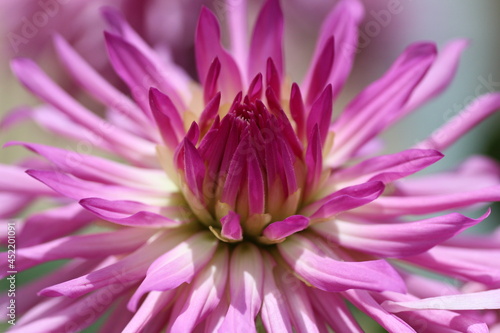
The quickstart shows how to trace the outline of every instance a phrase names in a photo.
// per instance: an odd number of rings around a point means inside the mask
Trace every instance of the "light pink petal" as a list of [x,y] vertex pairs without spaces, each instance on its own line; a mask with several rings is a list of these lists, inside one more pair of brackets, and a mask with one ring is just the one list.
[[248,67],[247,63],[248,59],[248,31],[247,0],[241,0],[237,2],[225,3],[224,4],[223,12],[219,16],[222,21],[227,17],[229,26],[228,30],[230,39],[231,52],[240,69],[245,83],[250,79],[246,76]]
[[141,168],[131,166],[116,162],[103,158],[77,152],[34,143],[14,142],[9,142],[6,146],[21,145],[44,157],[56,165],[59,171],[70,173],[75,176],[84,180],[95,181],[108,184],[112,184],[136,188],[141,188],[145,190],[157,192],[166,192],[172,188],[172,184],[167,179],[164,172],[160,170]]
[[41,99],[55,108],[60,112],[68,117],[74,122],[90,131],[94,136],[89,143],[98,145],[100,141],[106,141],[113,146],[113,150],[117,153],[132,160],[137,159],[143,159],[148,156],[155,156],[155,148],[153,143],[131,134],[106,122],[84,107],[56,84],[33,62],[27,59],[17,59],[12,62],[12,69],[21,82],[34,94]]
[[130,300],[128,307],[131,311],[135,310],[141,297],[146,293],[152,291],[164,291],[174,289],[186,282],[190,283],[198,271],[203,268],[212,257],[217,247],[218,242],[211,232],[206,231],[196,234],[183,242],[154,261],[148,269],[146,276]]
[[[153,231],[141,229],[125,229],[117,231],[86,235],[80,235],[64,237],[42,244],[18,249],[16,253],[16,270],[22,271],[39,264],[49,261],[72,258],[83,258],[87,259],[102,258],[111,255],[131,252],[142,246],[147,239],[153,235]],[[7,272],[7,260],[4,260],[0,265],[4,267],[3,271]],[[2,252],[0,256],[7,258],[7,252]]]
[[383,260],[356,262],[349,262],[341,261],[328,257],[310,240],[307,237],[295,234],[284,242],[277,245],[279,252],[290,267],[294,271],[315,287],[330,292],[337,292],[352,289],[362,289],[374,291],[378,291],[391,290],[399,292],[404,292],[404,284],[400,277],[390,264]]
[[0,164],[0,173],[3,177],[0,177],[0,192],[5,192],[13,194],[17,194],[25,196],[36,195],[54,196],[58,194],[46,186],[26,175],[26,168],[13,165],[6,165]]
[[[253,32],[250,47],[248,77],[252,78],[259,73],[264,73],[268,59],[271,58],[275,65],[280,79],[283,75],[283,14],[278,0],[267,0],[264,4],[258,16]],[[277,90],[275,93],[279,93]]]
[[27,173],[34,178],[45,184],[57,192],[75,200],[80,200],[84,198],[97,197],[109,200],[138,200],[150,204],[156,204],[160,205],[165,204],[166,196],[150,192],[117,185],[110,185],[83,180],[67,174],[58,172],[50,171],[28,170]]
[[[158,316],[162,316],[166,314],[160,314],[163,309],[164,311],[176,296],[176,290],[170,290],[168,291],[153,291],[148,294],[139,308],[135,313],[122,332],[139,332],[144,331],[146,325],[151,322],[152,319]],[[126,308],[123,310],[130,313],[130,311]]]
[[0,219],[9,218],[15,216],[23,210],[35,199],[35,195],[31,196],[32,195],[16,194],[9,192],[4,193],[0,192],[0,202],[2,202],[2,205],[0,205]]
[[282,221],[273,222],[266,227],[263,231],[263,236],[271,240],[275,241],[282,240],[287,237],[295,233],[303,230],[307,228],[309,224],[309,218],[299,215],[294,215],[289,217],[288,217]]
[[435,45],[428,43],[418,43],[408,47],[384,76],[369,86],[350,103],[330,128],[335,132],[335,144],[330,154],[332,159],[335,158],[335,166],[341,165],[345,160],[353,155],[359,148],[372,139],[402,116],[403,107],[412,93],[435,59],[436,53]]
[[348,187],[342,189],[304,208],[301,214],[306,216],[310,214],[310,219],[322,219],[334,216],[342,212],[356,208],[367,204],[378,198],[381,195],[385,188],[384,184],[379,181],[374,181]]
[[433,195],[449,193],[449,194],[464,191],[478,190],[484,188],[496,185],[500,183],[500,166],[495,160],[482,156],[473,156],[468,158],[454,170],[432,174],[406,179],[402,182],[396,183],[397,193],[407,196],[414,196]]
[[359,309],[376,321],[389,332],[408,333],[416,333],[416,331],[404,321],[386,310],[376,301],[373,298],[368,292],[361,290],[350,290],[343,292],[343,296],[352,303]]
[[337,183],[342,183],[343,187],[346,181],[348,185],[370,181],[381,181],[386,184],[415,173],[423,169],[441,159],[444,155],[437,151],[433,150],[425,150],[409,149],[395,154],[378,156],[366,160],[360,163],[350,167],[336,171],[332,176],[331,181]]
[[312,299],[314,307],[326,320],[331,328],[338,333],[362,333],[363,331],[356,320],[352,315],[350,311],[347,307],[343,299],[337,293],[329,293],[313,288],[309,292],[309,297]]
[[186,110],[186,105],[176,89],[167,79],[167,74],[162,69],[160,64],[149,58],[133,45],[122,38],[118,36],[105,32],[106,43],[111,63],[116,72],[125,82],[128,86],[135,100],[150,117],[148,98],[149,88],[154,87],[160,90],[169,96],[178,110],[182,111]]
[[417,108],[429,100],[443,92],[450,84],[456,73],[462,52],[468,46],[469,42],[463,39],[458,39],[448,43],[439,54],[436,60],[422,81],[415,90],[405,106],[405,113],[408,113]]
[[224,295],[228,275],[229,257],[227,247],[221,247],[215,254],[212,260],[196,277],[191,284],[190,288],[185,291],[183,297],[176,300],[171,315],[172,320],[169,325],[167,332],[190,332],[216,308]]
[[69,205],[53,208],[31,215],[26,218],[23,228],[19,231],[19,238],[17,244],[18,247],[31,246],[46,242],[69,234],[80,229],[95,219],[94,215],[86,211],[77,204],[69,204]]
[[242,90],[242,84],[240,71],[235,61],[229,53],[221,47],[220,27],[214,14],[206,8],[202,8],[197,28],[195,46],[198,75],[203,86],[210,67],[215,58],[219,59],[221,66],[219,81],[219,87],[224,101],[230,101],[238,92]]
[[262,301],[262,293],[264,272],[263,261],[260,251],[256,246],[250,243],[242,243],[233,251],[230,262],[229,280],[230,294],[230,305],[220,329],[221,332],[256,332],[255,319],[261,307]]
[[233,211],[229,211],[227,215],[221,218],[220,222],[222,226],[221,235],[228,239],[233,240],[243,240],[243,231],[240,222],[240,218],[238,214]]
[[478,219],[469,218],[457,213],[436,217],[414,222],[407,222],[383,224],[377,223],[364,224],[338,220],[318,224],[313,227],[315,231],[343,246],[379,256],[384,257],[401,257],[415,255],[424,252],[450,238],[468,228],[482,221],[490,214],[489,210],[487,213]]
[[365,206],[358,208],[355,212],[356,214],[363,215],[391,217],[403,215],[415,215],[428,214],[456,208],[464,208],[479,203],[492,202],[500,200],[500,186],[492,186],[478,190],[466,191],[450,194],[444,194],[421,196],[412,196],[408,197],[402,196],[383,196]]
[[494,112],[500,109],[500,93],[491,93],[482,96],[477,99],[458,114],[437,130],[428,138],[422,142],[416,145],[416,148],[442,150],[446,149],[453,144],[470,130]]
[[110,315],[106,319],[102,325],[100,325],[98,333],[123,333],[125,328],[134,315],[126,309],[128,299],[126,295],[124,296],[114,302],[115,304],[111,311]]
[[[86,90],[99,101],[108,106],[116,110],[129,119],[139,123],[143,127],[152,129],[150,119],[126,96],[108,82],[93,68],[75,51],[63,37],[56,35],[54,38],[54,44],[59,57],[62,63],[76,81]],[[146,132],[143,131],[143,134],[150,134]]]
[[148,268],[158,257],[166,253],[190,236],[185,230],[169,230],[167,234],[161,235],[129,255],[115,263],[93,271],[86,275],[46,288],[39,293],[44,296],[65,296],[75,298],[109,285],[115,285],[126,284],[130,282],[135,283],[139,281],[145,276]]
[[312,138],[314,127],[318,126],[321,145],[325,143],[326,138],[328,134],[328,130],[330,125],[333,109],[332,92],[332,86],[328,85],[314,103],[311,107],[307,120],[307,134],[308,138]]
[[291,322],[286,304],[285,295],[287,290],[281,290],[279,289],[275,280],[274,271],[275,264],[273,263],[271,258],[267,257],[264,260],[263,298],[261,313],[261,319],[266,330],[271,333],[292,332]]
[[27,120],[32,119],[33,112],[31,108],[25,107],[18,107],[8,111],[2,115],[2,117],[0,120],[0,129],[6,130],[18,123]]
[[[151,227],[155,228],[162,227],[177,227],[192,220],[188,217],[188,212],[184,209],[173,207],[163,207],[147,205],[134,201],[111,201],[98,198],[81,199],[79,203],[86,209],[105,220],[113,222],[121,225],[139,227]],[[164,215],[178,215],[179,219],[173,219]],[[185,219],[181,219],[184,215]]]
[[204,322],[202,322],[198,329],[195,330],[196,333],[200,333],[205,332],[207,333],[212,332],[220,332],[220,328],[222,325],[229,307],[229,297],[227,292],[221,299],[218,306],[215,309],[207,318]]
[[337,96],[344,84],[351,70],[355,55],[357,51],[358,35],[358,26],[364,16],[364,9],[362,3],[357,0],[343,0],[332,10],[324,22],[317,43],[310,69],[302,86],[306,92],[309,91],[313,78],[313,71],[319,61],[322,52],[332,36],[334,36],[336,58],[333,67],[329,73],[328,83],[331,83],[333,87],[333,97]]

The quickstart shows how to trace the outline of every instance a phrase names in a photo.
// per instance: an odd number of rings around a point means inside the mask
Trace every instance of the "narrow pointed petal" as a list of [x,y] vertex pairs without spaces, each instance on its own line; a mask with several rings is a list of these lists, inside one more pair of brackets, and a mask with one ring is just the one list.
[[[111,201],[98,198],[86,198],[79,201],[81,206],[105,220],[126,226],[159,228],[160,227],[176,227],[191,221],[187,210],[179,208],[177,212],[175,207],[163,207],[147,205],[134,201],[117,200]],[[177,215],[178,219],[170,218],[164,215]]]
[[259,14],[255,25],[251,41],[250,48],[248,75],[250,78],[265,71],[267,61],[269,56],[275,64],[279,78],[283,77],[283,23],[283,14],[278,0],[266,0],[266,1]]
[[281,78],[277,68],[272,58],[268,58],[267,60],[266,69],[266,86],[272,90],[278,102],[278,104],[281,100]]
[[304,208],[303,215],[309,215],[304,213],[310,213],[310,219],[323,219],[332,217],[342,212],[363,206],[377,199],[381,195],[385,188],[384,184],[378,180],[374,182],[369,182],[344,188]]
[[211,11],[204,7],[201,11],[195,38],[195,48],[197,68],[200,81],[204,85],[213,59],[218,58],[220,62],[221,67],[219,79],[219,88],[222,94],[223,101],[227,101],[238,93],[242,88],[242,81],[239,68],[232,56],[221,46],[221,36],[219,24],[215,16]]
[[19,166],[0,164],[0,173],[3,177],[0,177],[0,192],[19,194],[24,196],[29,195],[42,195],[51,196],[58,195],[53,190],[33,179],[26,174],[26,169]]
[[290,110],[292,117],[295,122],[296,132],[299,139],[304,140],[306,139],[306,115],[305,108],[301,92],[299,86],[295,83],[292,84],[290,99]]
[[500,306],[500,289],[494,289],[480,292],[454,295],[450,295],[427,298],[419,300],[402,302],[386,301],[381,305],[386,309],[394,313],[405,311],[433,309],[462,310],[477,310],[498,309]]
[[[148,294],[143,302],[139,308],[135,313],[122,332],[139,332],[143,331],[149,322],[154,318],[159,315],[176,296],[176,293],[173,289],[168,291],[153,291]],[[126,312],[129,312],[128,309],[125,309]]]
[[284,242],[277,245],[279,251],[283,258],[292,269],[306,281],[315,287],[325,291],[336,292],[352,289],[363,289],[373,291],[382,291],[391,290],[399,292],[404,292],[404,284],[400,277],[390,264],[383,260],[358,262],[349,262],[339,261],[329,257],[322,255],[320,248],[316,246],[313,242],[306,237],[298,235],[291,236]]
[[164,143],[173,151],[178,145],[181,139],[185,134],[184,126],[181,118],[177,110],[169,98],[156,89],[152,87],[149,92],[149,103],[154,119]]
[[[142,230],[122,229],[124,230],[97,234],[70,236],[57,239],[47,243],[19,249],[16,254],[16,270],[21,271],[45,262],[70,258],[84,258],[88,259],[101,258],[111,255],[131,252],[142,246],[147,239],[154,233],[154,231]],[[5,266],[3,271],[7,271],[7,260],[4,260],[1,266]],[[7,258],[7,252],[3,252],[1,256]]]
[[212,260],[197,276],[191,284],[189,290],[186,290],[184,298],[177,300],[173,308],[171,316],[172,320],[166,332],[190,332],[213,311],[219,304],[224,294],[228,276],[229,258],[229,254],[226,247],[220,247]]
[[333,64],[334,60],[334,38],[333,36],[328,39],[323,48],[312,70],[311,75],[311,80],[307,94],[307,104],[312,105],[316,100],[327,85]]
[[234,332],[239,331],[248,332],[252,332],[256,331],[255,322],[255,318],[259,312],[262,302],[263,275],[264,273],[263,260],[259,249],[254,245],[250,243],[242,243],[233,251],[230,262],[229,282],[230,284],[230,305],[220,329],[221,332]]
[[258,73],[252,81],[249,86],[247,94],[251,102],[255,102],[256,99],[260,99],[262,95],[263,89],[263,82],[262,74]]
[[285,238],[295,233],[303,230],[308,227],[309,223],[309,218],[299,215],[295,215],[289,217],[282,221],[273,222],[266,227],[263,232],[263,236],[273,241],[283,240]]
[[218,87],[218,81],[220,74],[221,69],[221,65],[219,59],[215,58],[209,68],[206,79],[204,81],[203,90],[204,102],[206,106],[210,100],[214,97],[219,90]]
[[206,133],[210,128],[215,121],[218,114],[221,100],[221,95],[218,91],[211,100],[207,103],[205,108],[200,116],[199,125],[200,123],[200,129],[201,133]]
[[275,280],[274,271],[274,263],[271,262],[271,258],[265,256],[264,261],[263,299],[261,313],[262,322],[267,332],[272,333],[291,332],[292,330],[290,316],[286,307],[284,290],[279,289]]
[[445,150],[452,145],[477,125],[493,113],[500,109],[500,93],[491,93],[482,96],[477,99],[440,128],[435,131],[431,136],[422,142],[416,145],[416,148],[425,149]]
[[361,224],[338,220],[318,224],[313,227],[315,231],[343,246],[379,256],[384,257],[402,257],[414,255],[424,252],[450,238],[464,230],[482,221],[489,215],[489,211],[478,219],[468,218],[460,214],[455,213],[414,222],[382,224],[377,223]]
[[221,235],[228,239],[233,240],[243,240],[243,231],[240,223],[240,219],[238,215],[234,211],[230,211],[227,215],[221,218],[220,222],[222,226]]
[[306,196],[312,192],[318,184],[320,180],[323,169],[322,160],[322,145],[320,137],[318,125],[315,125],[312,135],[309,140],[306,153],[306,164],[307,168],[306,185],[306,190],[305,194]]
[[191,282],[197,272],[204,267],[211,258],[215,251],[218,243],[216,239],[209,231],[198,233],[180,244],[157,259],[149,267],[145,278],[130,300],[128,307],[131,311],[135,311],[138,305],[140,298],[146,293],[152,291],[164,291],[173,289],[186,282]]
[[252,150],[247,157],[247,171],[248,193],[248,200],[249,214],[263,214],[265,210],[266,193],[265,188],[264,176],[258,161],[256,152]]
[[184,171],[187,185],[200,202],[204,202],[203,189],[203,179],[205,175],[205,166],[203,161],[198,151],[189,139],[184,139],[183,143],[184,151]]
[[308,116],[307,121],[307,137],[312,137],[313,131],[315,126],[318,125],[319,131],[320,141],[322,145],[324,144],[328,133],[331,121],[333,109],[332,90],[332,86],[328,85],[314,103],[311,107],[311,110]]
[[413,174],[427,167],[440,160],[444,155],[437,151],[429,149],[425,150],[410,149],[395,154],[373,157],[353,166],[345,168],[335,172],[332,177],[332,182],[338,183],[342,183],[342,186],[347,186],[344,184],[353,184],[371,181],[381,181],[387,184],[396,180]]

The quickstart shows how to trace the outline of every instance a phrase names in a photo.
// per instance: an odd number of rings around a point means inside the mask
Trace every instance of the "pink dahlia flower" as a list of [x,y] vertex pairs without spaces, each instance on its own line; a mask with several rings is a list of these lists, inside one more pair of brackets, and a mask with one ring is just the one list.
[[[65,68],[88,93],[108,108],[108,119],[101,119],[60,88],[29,59],[16,59],[11,66],[20,81],[46,104],[29,111],[35,121],[62,138],[76,139],[76,151],[29,143],[17,143],[45,158],[2,167],[0,216],[6,220],[40,198],[49,199],[54,207],[16,220],[16,257],[3,252],[1,273],[6,277],[51,260],[70,259],[63,267],[18,289],[15,297],[2,296],[2,310],[15,301],[15,323],[10,332],[77,332],[107,313],[101,332],[253,332],[264,329],[269,332],[357,332],[363,331],[347,305],[352,304],[391,332],[483,332],[499,328],[500,289],[500,233],[484,236],[457,235],[487,218],[489,210],[476,220],[452,211],[500,199],[499,167],[484,157],[472,157],[452,172],[404,179],[443,158],[441,153],[481,120],[500,107],[500,94],[486,94],[416,147],[390,155],[376,155],[377,135],[449,85],[466,42],[459,40],[449,43],[438,56],[434,43],[419,43],[409,46],[382,77],[364,90],[336,117],[332,117],[333,104],[350,72],[363,8],[357,0],[342,0],[324,22],[308,75],[300,85],[286,80],[282,49],[283,21],[279,0],[266,0],[259,14],[252,33],[247,35],[245,6],[235,6],[225,17],[229,30],[230,49],[223,48],[218,20],[207,8],[201,11],[196,34],[196,60],[200,83],[192,82],[186,74],[157,55],[115,11],[107,10],[104,14],[111,28],[105,35],[111,65],[131,90],[128,97],[101,78],[61,37],[55,37],[55,46]],[[453,284],[421,274],[424,270],[455,279]],[[2,239],[7,244],[11,236],[7,232]]]

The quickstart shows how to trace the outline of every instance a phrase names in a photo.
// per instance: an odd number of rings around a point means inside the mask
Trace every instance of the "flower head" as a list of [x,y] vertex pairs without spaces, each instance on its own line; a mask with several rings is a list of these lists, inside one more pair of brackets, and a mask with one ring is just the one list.
[[[500,94],[482,96],[455,119],[414,148],[390,155],[376,155],[373,144],[379,133],[444,89],[450,83],[465,41],[450,42],[439,56],[433,43],[418,43],[408,47],[384,76],[365,89],[331,122],[334,103],[352,67],[358,24],[364,13],[358,0],[342,0],[324,22],[310,69],[303,83],[290,84],[285,74],[282,46],[283,18],[278,0],[266,0],[257,18],[248,48],[244,5],[226,12],[231,48],[223,48],[218,20],[207,8],[201,10],[196,36],[196,56],[200,85],[192,81],[184,72],[151,49],[113,9],[104,12],[111,29],[105,35],[111,64],[130,89],[130,98],[102,79],[61,37],[55,37],[55,46],[64,66],[88,93],[108,107],[108,119],[101,119],[73,99],[28,59],[14,60],[13,70],[24,85],[47,104],[30,110],[34,120],[62,137],[76,138],[78,152],[32,143],[19,143],[51,163],[28,161],[18,166],[2,166],[5,179],[0,188],[10,204],[1,216],[10,217],[41,196],[53,199],[54,207],[21,219],[15,269],[21,271],[50,260],[71,259],[65,266],[18,291],[26,301],[18,310],[23,315],[12,331],[78,331],[109,310],[110,316],[102,331],[153,332],[166,330],[170,332],[255,332],[261,324],[268,332],[320,332],[329,327],[338,332],[362,331],[346,304],[347,300],[391,332],[436,331],[448,330],[484,332],[498,324],[500,269],[496,259],[500,250],[498,234],[476,238],[457,234],[487,218],[489,211],[476,220],[457,213],[436,214],[500,199],[499,167],[487,158],[473,157],[453,172],[402,180],[443,158],[442,151],[469,129],[500,106]],[[416,274],[413,266],[457,279],[456,286]],[[91,154],[98,149],[109,153],[110,159]],[[105,230],[79,233],[96,224]]]

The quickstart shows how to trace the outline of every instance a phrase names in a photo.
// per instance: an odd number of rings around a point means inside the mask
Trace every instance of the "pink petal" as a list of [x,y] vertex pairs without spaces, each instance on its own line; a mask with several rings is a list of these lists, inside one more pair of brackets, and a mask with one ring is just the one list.
[[470,130],[494,112],[500,109],[500,93],[491,93],[482,96],[477,99],[435,132],[428,138],[422,142],[416,145],[416,148],[442,150],[446,149],[453,144]]
[[75,298],[109,285],[121,285],[131,283],[136,283],[146,276],[147,270],[151,263],[170,250],[188,238],[190,234],[183,230],[169,230],[168,233],[160,235],[152,241],[115,263],[93,271],[86,275],[46,288],[39,293],[44,296],[65,296]]
[[172,320],[167,330],[169,332],[190,332],[214,310],[220,302],[225,290],[228,275],[229,255],[227,247],[221,247],[215,254],[211,262],[199,273],[191,284],[190,288],[184,293],[183,298],[177,299],[174,305],[171,316]]
[[13,165],[4,165],[0,164],[0,173],[3,177],[0,177],[0,192],[4,192],[26,196],[35,195],[40,195],[53,196],[58,195],[53,190],[26,175],[26,170],[25,168]]
[[322,219],[334,216],[342,212],[356,208],[367,204],[377,199],[381,195],[385,188],[384,184],[378,180],[374,182],[369,182],[344,188],[304,208],[301,215],[309,215],[304,213],[310,213],[310,217],[312,219]]
[[248,332],[256,332],[255,319],[261,307],[264,270],[262,258],[259,249],[254,245],[250,243],[242,243],[233,251],[230,262],[229,274],[230,280],[230,305],[220,329],[220,332],[235,332],[239,331]]
[[[272,58],[268,58],[267,60],[266,69],[266,83],[267,89],[270,89],[274,94],[279,105],[281,100],[281,77],[277,67],[276,66]],[[259,72],[257,75],[260,74]]]
[[0,193],[0,202],[2,202],[2,205],[0,205],[0,219],[11,218],[9,217],[15,216],[27,207],[35,198],[35,196],[26,195],[20,194],[8,193],[10,192],[4,193]]
[[[122,332],[144,332],[145,326],[150,323],[152,319],[160,315],[161,312],[166,309],[173,299],[175,299],[176,294],[176,290],[171,290],[167,291],[153,291],[148,294],[139,308],[135,313]],[[130,312],[125,307],[125,312]]]
[[183,242],[154,261],[148,269],[146,276],[130,300],[128,307],[130,311],[135,311],[142,296],[146,293],[152,291],[164,291],[174,289],[186,282],[190,283],[198,271],[204,267],[214,254],[217,247],[218,241],[209,231],[196,234]]
[[350,167],[336,171],[332,176],[332,182],[341,183],[355,184],[370,181],[381,181],[386,184],[415,173],[431,165],[441,159],[444,155],[437,151],[433,150],[424,150],[410,149],[395,154],[378,156],[366,160],[360,163]]
[[318,224],[313,227],[315,231],[343,246],[379,256],[384,257],[401,257],[415,255],[424,252],[450,238],[468,228],[482,221],[490,214],[489,210],[487,213],[478,219],[471,219],[457,213],[436,217],[414,222],[407,222],[383,224],[379,223],[355,223],[338,220]]
[[240,72],[238,66],[230,54],[221,46],[220,28],[215,16],[211,11],[204,7],[201,11],[195,38],[196,61],[199,78],[203,86],[211,64],[215,58],[219,59],[221,66],[219,81],[219,86],[224,101],[228,101],[240,91],[242,90],[242,84]]
[[[173,207],[163,207],[147,205],[134,201],[111,201],[98,198],[81,199],[79,203],[86,209],[105,220],[113,222],[121,225],[139,227],[151,227],[155,228],[162,227],[176,227],[191,221],[186,210]],[[180,216],[178,220],[164,216],[168,214]],[[181,219],[183,214],[185,219]]]
[[299,215],[295,215],[287,218],[282,221],[273,222],[266,227],[263,232],[263,236],[273,241],[282,240],[287,237],[295,233],[303,230],[307,228],[309,224],[309,218]]
[[292,332],[291,322],[284,298],[285,297],[285,293],[279,289],[275,280],[274,271],[274,265],[271,261],[271,258],[264,258],[264,268],[263,291],[263,299],[261,311],[261,319],[266,330],[271,333]]
[[172,101],[165,95],[155,88],[151,88],[149,91],[149,104],[154,118],[164,142],[173,151],[178,145],[180,141],[185,135],[186,133],[184,129],[183,121],[178,111]]
[[204,81],[203,91],[204,101],[205,105],[215,96],[218,91],[218,81],[221,69],[221,65],[219,59],[215,58],[210,66],[208,71],[207,76]]
[[374,291],[380,291],[391,290],[400,292],[404,292],[404,284],[400,277],[389,263],[383,260],[358,262],[346,262],[336,260],[325,255],[313,242],[304,236],[296,235],[290,237],[284,242],[277,245],[279,252],[290,267],[294,271],[315,287],[330,292],[337,292],[352,289],[362,289]]
[[199,122],[200,126],[200,131],[205,134],[210,128],[215,121],[215,120],[218,115],[221,99],[221,95],[218,91],[214,96],[206,105],[206,106],[202,113],[201,113]]
[[317,124],[316,124],[309,140],[306,152],[306,165],[307,169],[306,182],[306,187],[304,195],[307,198],[311,191],[314,191],[320,180],[323,169],[322,149],[322,145],[319,133],[319,128]]
[[295,83],[292,84],[290,99],[290,112],[295,123],[297,135],[301,140],[305,140],[306,130],[306,114],[302,96],[299,86]]
[[240,222],[240,216],[233,211],[229,211],[227,215],[221,218],[220,222],[222,226],[221,235],[228,239],[233,240],[243,240],[243,231]]
[[261,73],[258,73],[252,81],[249,86],[247,94],[249,99],[251,102],[255,102],[256,99],[260,99],[262,95],[263,88],[263,84],[262,82],[263,78]]
[[229,29],[227,29],[229,33],[231,48],[231,53],[238,64],[241,73],[245,83],[250,79],[246,77],[247,73],[248,49],[248,29],[247,0],[241,0],[237,2],[225,3],[221,6],[225,6],[224,13],[220,14],[221,20],[226,15],[228,19]]
[[[260,11],[253,32],[250,47],[248,74],[250,78],[265,71],[267,61],[269,56],[275,64],[280,79],[283,75],[283,14],[278,0],[267,0]],[[276,91],[274,93],[280,93]]]
[[332,90],[332,86],[328,85],[314,103],[311,107],[311,110],[308,116],[307,121],[307,134],[308,138],[311,138],[313,133],[314,128],[317,124],[318,127],[321,145],[325,143],[331,121],[333,109]]
[[257,153],[252,148],[252,151],[247,153],[247,165],[246,167],[247,171],[248,193],[248,201],[249,213],[250,215],[257,214],[263,214],[265,211],[265,205],[266,195],[263,171],[262,171],[257,157]]
[[205,175],[205,166],[203,161],[197,149],[190,140],[184,139],[183,143],[178,147],[182,147],[184,152],[183,169],[185,177],[186,184],[188,185],[190,191],[197,197],[200,202],[204,202],[203,182]]
[[307,104],[310,105],[315,102],[318,97],[328,84],[328,80],[330,75],[334,60],[334,38],[332,35],[326,42],[318,57],[316,62],[310,72],[311,78],[309,89],[307,93]]

